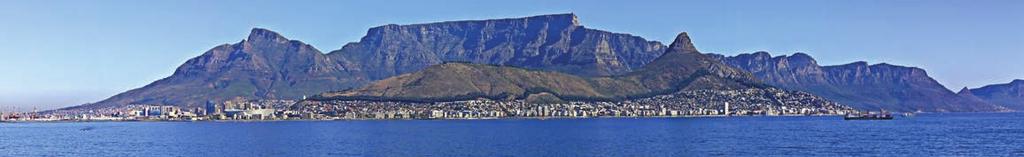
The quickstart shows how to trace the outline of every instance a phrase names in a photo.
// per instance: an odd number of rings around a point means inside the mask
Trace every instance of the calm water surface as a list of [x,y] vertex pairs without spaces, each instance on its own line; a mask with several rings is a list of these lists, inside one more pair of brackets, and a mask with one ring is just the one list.
[[1024,113],[963,113],[957,114],[921,114],[914,117],[887,121],[845,121],[838,117],[741,117],[719,118],[644,118],[640,119],[620,118],[525,120],[456,120],[350,121],[219,122],[100,122],[78,123],[0,123],[0,156],[754,156],[777,155],[814,156],[850,155],[893,156],[1024,156]]

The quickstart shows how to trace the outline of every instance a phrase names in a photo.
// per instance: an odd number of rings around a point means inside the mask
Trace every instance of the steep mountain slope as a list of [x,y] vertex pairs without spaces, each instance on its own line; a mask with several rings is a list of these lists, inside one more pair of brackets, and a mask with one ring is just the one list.
[[146,86],[119,94],[99,102],[82,106],[86,108],[133,104],[173,104],[183,106],[194,106],[204,104],[208,101],[224,101],[235,97],[281,99],[297,99],[325,91],[345,89],[353,85],[362,84],[369,81],[355,73],[348,72],[346,67],[331,59],[311,46],[299,41],[289,40],[272,31],[257,28],[252,30],[248,38],[236,44],[218,46],[184,63],[169,77],[154,82]]
[[848,64],[831,66],[819,66],[813,58],[803,53],[797,53],[790,56],[779,56],[773,57],[764,51],[751,54],[741,54],[736,56],[728,57],[719,55],[715,57],[730,65],[750,72],[766,83],[787,89],[805,91],[828,98],[859,109],[874,110],[884,109],[891,111],[961,112],[974,111],[1001,111],[1005,108],[975,99],[965,98],[950,91],[926,74],[924,70],[919,68],[898,66],[883,63],[869,66],[866,62],[856,62]]
[[[969,94],[975,96],[983,100],[1000,105],[1019,111],[1024,110],[1024,80],[1019,79],[1005,84],[998,84],[985,86],[980,88],[972,89],[967,91],[963,91],[960,93]],[[963,93],[968,92],[970,93]]]
[[372,28],[367,33],[359,42],[346,44],[342,49],[329,53],[330,57],[339,60],[354,61],[358,69],[368,74],[372,80],[385,78],[399,74],[417,71],[432,65],[453,61],[498,65],[505,65],[533,69],[556,71],[587,76],[602,76],[626,73],[647,63],[660,55],[664,50],[664,46],[658,42],[648,41],[640,37],[585,28],[581,25],[574,14],[556,14],[519,18],[471,21],[459,21],[406,25],[388,25]]
[[430,67],[424,70],[382,80],[368,86],[353,90],[326,93],[316,96],[315,100],[378,100],[401,101],[444,101],[467,100],[480,98],[501,99],[523,99],[533,94],[549,93],[566,100],[585,100],[612,101],[666,94],[682,90],[715,89],[742,89],[756,87],[762,87],[753,76],[738,69],[730,67],[698,52],[691,42],[686,33],[681,33],[663,55],[652,62],[636,71],[627,74],[607,77],[583,77],[556,72],[535,71],[512,67],[459,63],[449,63]]

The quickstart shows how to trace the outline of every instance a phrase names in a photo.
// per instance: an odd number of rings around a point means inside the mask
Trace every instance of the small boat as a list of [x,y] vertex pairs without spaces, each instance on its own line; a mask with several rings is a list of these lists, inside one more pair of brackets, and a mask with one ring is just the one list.
[[86,127],[79,130],[81,131],[90,131],[96,128],[90,126],[88,127]]
[[888,112],[884,111],[880,112],[874,112],[860,113],[848,114],[844,116],[844,120],[892,120],[893,118],[892,114]]

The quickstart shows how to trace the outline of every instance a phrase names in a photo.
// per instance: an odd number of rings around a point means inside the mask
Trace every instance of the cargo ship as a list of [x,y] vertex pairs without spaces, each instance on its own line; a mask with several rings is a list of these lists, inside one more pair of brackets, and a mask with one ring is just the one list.
[[844,116],[844,120],[891,120],[893,119],[893,115],[891,113],[884,111],[880,112],[876,112],[858,113],[848,114]]

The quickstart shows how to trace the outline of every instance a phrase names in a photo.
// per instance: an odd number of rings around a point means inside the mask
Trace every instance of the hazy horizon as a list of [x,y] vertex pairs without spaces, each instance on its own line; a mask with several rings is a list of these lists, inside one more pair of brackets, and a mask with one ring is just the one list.
[[790,1],[772,2],[748,1],[660,2],[592,2],[582,3],[571,1],[492,2],[485,4],[468,1],[449,2],[441,4],[405,1],[297,3],[282,1],[158,1],[146,2],[124,1],[102,1],[98,2],[64,1],[58,4],[32,1],[4,1],[0,7],[0,46],[0,72],[7,77],[0,77],[0,111],[40,109],[50,109],[98,101],[118,93],[140,87],[171,74],[177,66],[217,45],[235,43],[245,38],[251,28],[258,27],[273,30],[292,40],[299,40],[312,45],[324,53],[339,49],[345,43],[358,41],[369,28],[386,24],[409,24],[447,21],[510,18],[548,14],[575,13],[583,26],[619,33],[627,33],[662,42],[670,41],[679,32],[687,31],[702,52],[730,55],[767,51],[774,55],[789,55],[798,51],[811,55],[822,65],[835,65],[865,60],[870,64],[886,63],[923,68],[935,79],[953,91],[966,86],[972,88],[1024,79],[1024,65],[1019,59],[1024,57],[1024,31],[1017,30],[1024,26],[1024,1],[921,1]]

